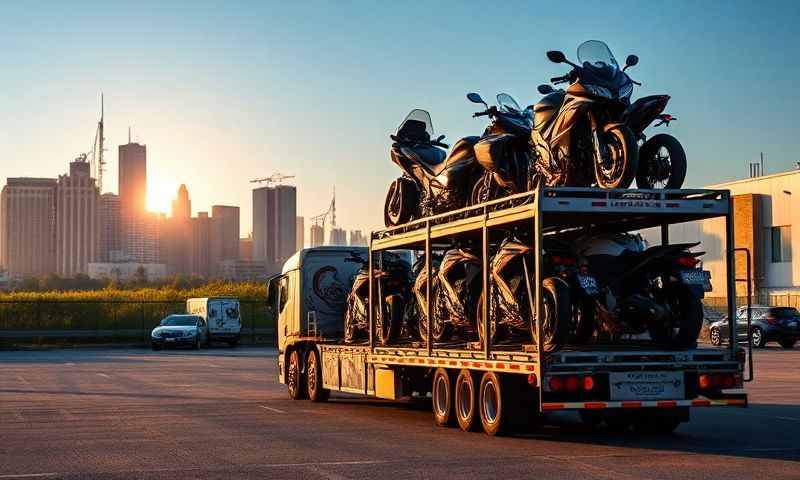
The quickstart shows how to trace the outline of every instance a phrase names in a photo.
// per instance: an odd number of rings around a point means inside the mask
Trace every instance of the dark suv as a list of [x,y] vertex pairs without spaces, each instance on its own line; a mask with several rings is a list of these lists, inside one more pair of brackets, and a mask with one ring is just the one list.
[[[751,326],[750,333],[753,346],[757,348],[764,347],[768,341],[776,341],[784,348],[791,349],[800,338],[800,313],[795,307],[770,307],[754,305],[751,309]],[[710,338],[713,345],[720,345],[729,338],[728,318],[724,317],[710,324]],[[741,342],[747,342],[747,306],[736,309],[737,339]]]

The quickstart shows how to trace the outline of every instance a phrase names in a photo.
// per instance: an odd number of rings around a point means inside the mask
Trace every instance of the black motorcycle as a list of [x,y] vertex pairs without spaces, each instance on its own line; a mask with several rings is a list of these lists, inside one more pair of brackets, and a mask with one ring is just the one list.
[[[375,338],[379,344],[386,345],[396,338],[403,327],[406,306],[411,300],[411,287],[412,283],[411,268],[409,262],[400,256],[391,252],[383,252],[383,265],[379,264],[373,270],[375,297],[378,301],[374,311],[375,317]],[[369,324],[369,275],[366,260],[361,260],[363,265],[354,278],[352,290],[348,295],[345,313],[345,332],[344,339],[346,343],[353,343],[367,339]]]
[[711,289],[709,272],[696,267],[703,252],[690,252],[698,243],[660,245],[646,248],[640,236],[628,234],[594,235],[589,239],[576,241],[578,248],[588,261],[588,269],[597,279],[599,290],[596,296],[597,316],[598,323],[610,334],[640,334],[647,332],[657,345],[667,348],[692,348],[696,346],[703,319],[702,299],[705,292]]
[[470,198],[472,187],[480,174],[480,167],[476,161],[473,147],[480,137],[466,137],[456,142],[448,157],[445,150],[448,146],[442,142],[444,135],[433,139],[434,132],[429,113],[423,110],[416,109],[411,111],[400,125],[395,135],[389,135],[393,142],[391,153],[392,161],[401,168],[403,175],[390,184],[385,203],[384,220],[387,227],[396,226],[414,219],[444,212],[466,206]]
[[[535,293],[532,286],[535,281],[531,254],[531,247],[514,238],[504,240],[490,262],[488,306],[490,339],[493,342],[517,338],[530,338],[534,344],[538,343],[534,316],[532,313],[535,309]],[[541,286],[543,298],[542,341],[544,352],[558,351],[567,339],[572,317],[569,287],[564,280],[556,276],[545,277]],[[483,304],[486,300],[486,294],[481,294],[477,307],[477,325],[480,341],[484,341],[485,323],[483,313]]]
[[600,41],[587,41],[577,48],[580,65],[570,62],[561,51],[547,51],[548,58],[555,63],[568,63],[573,70],[565,76],[551,78],[552,83],[571,83],[565,91],[539,90],[547,95],[534,106],[534,126],[531,139],[536,157],[534,167],[536,174],[546,186],[574,186],[587,187],[596,185],[602,188],[628,188],[638,171],[638,148],[636,137],[629,126],[617,120],[625,109],[633,87],[632,80],[621,70],[607,46]]
[[481,138],[474,146],[476,158],[484,171],[472,190],[471,203],[476,204],[503,196],[526,191],[530,188],[530,146],[529,142],[532,126],[532,112],[530,108],[522,109],[510,95],[503,93],[497,95],[497,106],[490,106],[476,93],[468,93],[467,98],[472,102],[482,104],[486,107],[484,111],[474,113],[473,117],[489,116],[491,123],[486,128]]

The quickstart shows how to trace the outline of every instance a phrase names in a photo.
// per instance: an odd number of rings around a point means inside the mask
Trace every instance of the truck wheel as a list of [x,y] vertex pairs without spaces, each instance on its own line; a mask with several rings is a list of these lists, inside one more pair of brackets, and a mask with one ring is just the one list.
[[327,401],[330,395],[330,390],[324,388],[323,385],[321,363],[319,359],[319,355],[316,349],[312,349],[308,355],[306,373],[308,398],[313,402],[323,402]]
[[434,374],[432,386],[432,398],[434,418],[437,426],[453,426],[455,422],[453,404],[453,382],[447,370],[443,368],[438,368]]
[[477,425],[478,395],[476,388],[474,376],[470,370],[464,369],[460,371],[455,383],[454,392],[456,420],[460,428],[464,431],[474,431]]
[[300,355],[296,349],[290,353],[287,369],[286,382],[289,395],[291,399],[298,400],[305,397],[305,386],[306,382],[302,373],[300,361]]
[[511,409],[505,408],[508,403],[504,397],[508,396],[505,391],[501,376],[497,373],[493,372],[485,372],[482,377],[479,389],[479,413],[482,426],[485,433],[491,436],[501,435],[509,433],[509,429],[513,415]]

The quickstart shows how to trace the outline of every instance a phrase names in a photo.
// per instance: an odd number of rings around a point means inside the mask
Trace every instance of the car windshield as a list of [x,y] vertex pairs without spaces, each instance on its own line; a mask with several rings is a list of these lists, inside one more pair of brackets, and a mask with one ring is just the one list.
[[402,138],[419,141],[422,140],[429,140],[434,137],[434,131],[430,115],[427,111],[420,109],[414,109],[405,118],[398,128],[397,132],[397,136]]
[[496,98],[498,104],[503,111],[510,113],[514,113],[519,114],[522,110],[518,104],[513,97],[506,93],[499,93]]
[[616,60],[608,47],[604,42],[596,40],[590,40],[583,43],[578,47],[577,54],[579,62],[585,66],[588,64],[591,66],[601,68],[610,66],[617,70],[618,64]]
[[194,317],[186,316],[170,316],[161,321],[161,326],[196,326],[198,320]]

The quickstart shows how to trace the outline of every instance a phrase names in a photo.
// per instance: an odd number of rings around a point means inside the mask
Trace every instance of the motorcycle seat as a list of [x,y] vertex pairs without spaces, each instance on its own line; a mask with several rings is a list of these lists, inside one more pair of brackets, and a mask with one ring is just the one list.
[[446,152],[440,148],[430,145],[418,144],[411,147],[404,148],[405,154],[421,165],[434,176],[438,175],[445,168],[446,164],[444,161],[446,157]]

